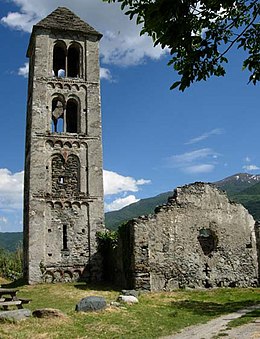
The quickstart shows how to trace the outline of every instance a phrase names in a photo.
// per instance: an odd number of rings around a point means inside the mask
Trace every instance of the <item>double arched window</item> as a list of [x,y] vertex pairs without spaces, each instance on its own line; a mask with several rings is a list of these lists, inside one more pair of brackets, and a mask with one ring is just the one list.
[[81,46],[77,43],[73,43],[67,48],[66,44],[62,41],[57,41],[54,46],[53,51],[53,75],[57,77],[69,77],[76,78],[82,76],[82,69],[81,71],[82,59]]
[[70,98],[66,103],[62,96],[56,96],[52,101],[52,132],[56,132],[60,133],[64,132],[69,133],[79,133],[79,102],[74,98]]
[[52,194],[60,194],[66,196],[73,196],[78,194],[80,190],[80,162],[77,156],[72,154],[67,157],[66,161],[60,154],[55,154],[52,159]]

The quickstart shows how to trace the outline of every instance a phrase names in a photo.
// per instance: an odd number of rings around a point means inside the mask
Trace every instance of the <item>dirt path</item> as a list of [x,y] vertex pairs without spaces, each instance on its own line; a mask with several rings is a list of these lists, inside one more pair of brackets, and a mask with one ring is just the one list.
[[231,320],[238,318],[255,309],[260,308],[260,305],[257,305],[229,314],[222,316],[212,320],[205,324],[192,326],[184,329],[180,333],[160,338],[161,339],[209,339],[218,338],[241,339],[260,339],[260,321],[237,327],[230,330],[226,329],[228,324]]

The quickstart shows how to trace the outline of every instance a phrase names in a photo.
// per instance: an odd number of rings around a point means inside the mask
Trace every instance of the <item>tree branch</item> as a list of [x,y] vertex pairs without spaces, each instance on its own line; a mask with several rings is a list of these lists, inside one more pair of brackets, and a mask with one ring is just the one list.
[[248,29],[254,22],[256,19],[258,15],[257,13],[256,13],[250,22],[240,34],[238,34],[236,38],[232,41],[228,48],[222,53],[220,55],[216,60],[218,60],[222,57],[228,52],[241,36],[245,35],[244,34]]

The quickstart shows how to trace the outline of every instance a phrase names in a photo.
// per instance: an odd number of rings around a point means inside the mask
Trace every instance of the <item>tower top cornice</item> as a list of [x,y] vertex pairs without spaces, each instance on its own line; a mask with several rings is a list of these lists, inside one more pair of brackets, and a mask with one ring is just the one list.
[[56,9],[46,17],[37,23],[34,28],[40,27],[48,29],[53,29],[80,32],[86,34],[95,35],[101,38],[102,34],[97,31],[91,26],[84,21],[78,16],[66,7],[59,7]]
[[35,35],[37,35],[37,31],[41,29],[45,29],[54,32],[70,32],[79,33],[84,35],[91,36],[95,39],[95,41],[102,39],[102,34],[100,33],[87,23],[69,9],[65,7],[58,7],[46,17],[33,26],[33,28],[27,52],[27,57],[31,56],[30,55],[30,51],[34,40]]

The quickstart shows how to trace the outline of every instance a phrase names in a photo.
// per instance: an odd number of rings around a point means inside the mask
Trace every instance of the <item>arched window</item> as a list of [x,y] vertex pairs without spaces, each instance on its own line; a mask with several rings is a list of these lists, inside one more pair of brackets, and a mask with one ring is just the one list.
[[52,100],[52,123],[53,121],[52,128],[52,132],[58,132],[60,133],[64,131],[64,105],[61,98],[57,97]]
[[79,45],[75,44],[73,44],[69,47],[68,52],[68,77],[79,77],[80,75],[80,49]]
[[53,52],[53,71],[55,76],[65,77],[66,63],[66,47],[64,43],[62,42],[57,42],[54,47]]
[[68,100],[66,108],[66,132],[71,133],[77,133],[78,131],[78,104],[76,100],[72,99]]

